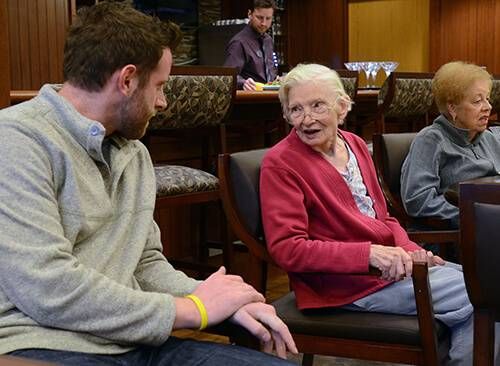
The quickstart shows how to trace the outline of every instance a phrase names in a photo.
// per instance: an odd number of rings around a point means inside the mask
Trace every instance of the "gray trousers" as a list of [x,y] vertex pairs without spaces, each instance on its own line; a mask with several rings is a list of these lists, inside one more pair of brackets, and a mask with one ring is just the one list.
[[[449,354],[448,366],[472,366],[473,336],[473,309],[467,295],[461,266],[453,263],[447,262],[445,266],[437,266],[429,268],[429,280],[432,294],[435,317],[449,327],[451,331],[451,344]],[[417,314],[412,279],[406,279],[394,283],[347,306],[348,309],[411,315]],[[495,365],[500,365],[500,359],[498,355],[500,346],[500,323],[496,323]]]

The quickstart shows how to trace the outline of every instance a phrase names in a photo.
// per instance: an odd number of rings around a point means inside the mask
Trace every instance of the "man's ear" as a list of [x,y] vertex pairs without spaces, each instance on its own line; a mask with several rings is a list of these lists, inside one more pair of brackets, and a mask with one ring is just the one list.
[[139,82],[139,78],[136,65],[128,64],[123,67],[119,70],[117,82],[118,83],[117,88],[123,95],[128,96],[132,95],[132,94],[138,86]]
[[252,11],[253,10],[249,9],[247,15],[249,19],[252,14]]

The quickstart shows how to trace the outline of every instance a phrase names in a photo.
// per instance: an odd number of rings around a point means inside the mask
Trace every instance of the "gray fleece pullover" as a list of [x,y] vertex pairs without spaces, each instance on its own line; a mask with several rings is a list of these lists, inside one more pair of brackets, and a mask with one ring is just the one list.
[[479,134],[472,142],[468,140],[468,130],[455,127],[442,114],[432,124],[419,132],[412,143],[409,153],[402,167],[401,178],[401,195],[403,203],[409,215],[415,217],[429,217],[433,216],[451,220],[453,225],[458,227],[458,208],[447,202],[443,194],[452,184],[476,178],[500,174],[500,127],[492,127]]
[[58,95],[53,86],[45,85],[37,97],[27,102],[0,111],[0,353],[26,348],[41,348],[110,354],[128,351],[138,344],[159,345],[170,335],[175,316],[174,296],[183,296],[193,291],[198,282],[173,269],[162,255],[159,231],[153,220],[155,197],[155,179],[151,161],[146,149],[139,141],[129,141],[116,136],[105,139],[105,129],[99,122],[83,117],[64,99]]

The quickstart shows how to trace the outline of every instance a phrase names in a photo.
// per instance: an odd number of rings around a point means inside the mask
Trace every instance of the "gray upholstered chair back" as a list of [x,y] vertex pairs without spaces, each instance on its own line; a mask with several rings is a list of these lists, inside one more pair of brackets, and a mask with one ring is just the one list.
[[149,130],[190,128],[216,126],[222,123],[229,113],[235,95],[236,85],[236,70],[232,68],[216,67],[187,66],[185,67],[174,67],[170,76],[164,88],[167,104],[166,109],[155,116],[150,122]]
[[417,133],[394,133],[392,134],[381,134],[381,156],[384,175],[384,179],[388,187],[391,192],[397,192],[399,197],[401,171],[402,165],[409,151],[411,144]]
[[230,174],[232,182],[233,191],[237,206],[242,218],[245,222],[246,228],[254,237],[259,238],[263,237],[263,232],[261,219],[259,181],[260,179],[260,169],[262,160],[268,149],[260,149],[231,154]]
[[381,88],[378,95],[378,103],[381,107],[385,118],[398,117],[406,117],[424,115],[429,111],[433,103],[433,96],[431,90],[431,86],[433,74],[427,73],[402,73],[394,72],[386,79]]

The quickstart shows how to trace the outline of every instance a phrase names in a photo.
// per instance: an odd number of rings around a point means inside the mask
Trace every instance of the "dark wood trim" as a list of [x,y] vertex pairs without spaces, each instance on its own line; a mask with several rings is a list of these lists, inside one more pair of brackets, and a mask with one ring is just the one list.
[[6,1],[0,1],[0,24],[3,24],[0,28],[0,54],[2,55],[0,58],[0,73],[1,77],[0,82],[0,108],[6,107],[10,105],[10,90],[11,86],[10,79],[10,62],[9,39],[9,29],[8,22],[7,5]]

